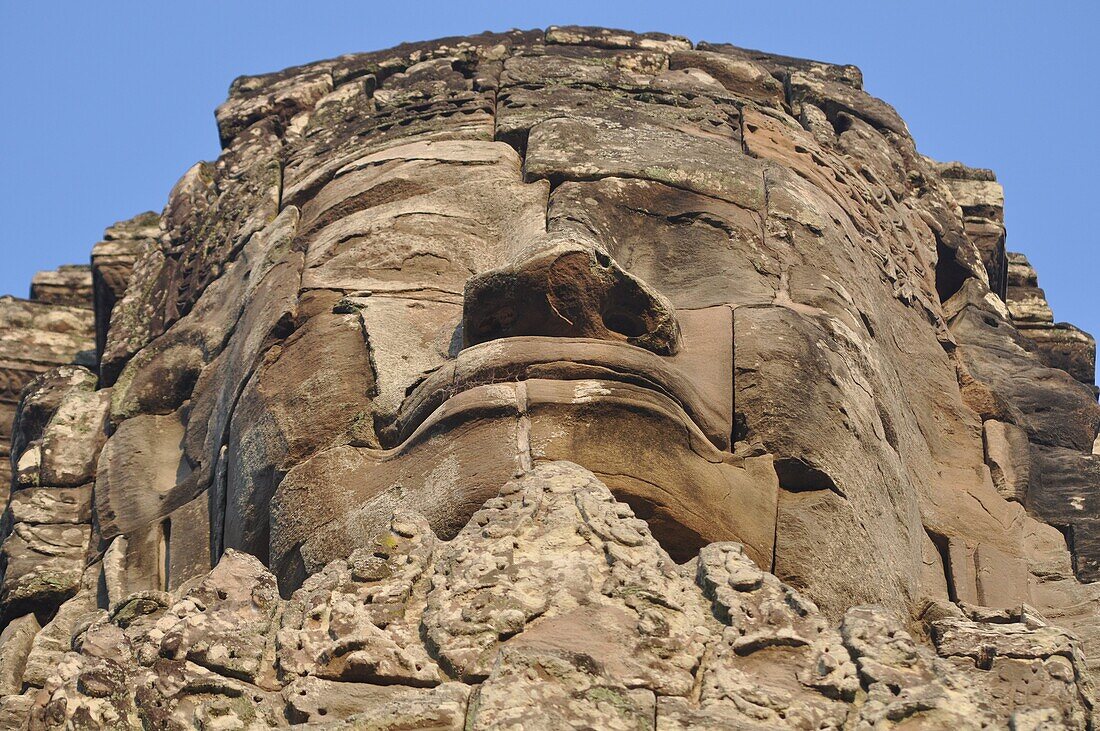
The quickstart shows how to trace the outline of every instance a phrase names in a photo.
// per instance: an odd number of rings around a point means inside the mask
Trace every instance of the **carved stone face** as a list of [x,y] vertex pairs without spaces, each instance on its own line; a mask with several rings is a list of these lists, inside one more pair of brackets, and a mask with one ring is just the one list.
[[[110,437],[96,479],[97,520],[105,541],[124,534],[132,547],[166,543],[165,585],[175,586],[231,547],[255,554],[273,570],[283,591],[385,532],[395,511],[414,510],[447,540],[513,476],[545,461],[572,460],[593,472],[641,518],[675,561],[687,562],[709,541],[738,541],[755,562],[805,592],[832,616],[863,602],[909,610],[928,595],[1010,607],[1027,600],[1024,509],[999,495],[984,456],[982,420],[1019,421],[971,374],[984,366],[955,341],[1004,343],[1006,315],[985,294],[997,261],[982,261],[941,171],[919,154],[894,110],[862,91],[856,70],[726,49],[698,51],[672,41],[614,50],[511,34],[455,54],[440,47],[238,81],[218,116],[226,151],[215,165],[198,165],[175,187],[162,220],[164,245],[142,257],[109,329],[102,370],[113,386]],[[1096,408],[1087,389],[1066,386],[1067,409],[1030,416],[1034,438],[1076,448],[1096,437]],[[999,221],[981,229],[996,249]],[[981,574],[1015,578],[982,585]]]
[[[980,432],[957,396],[938,400],[929,393],[957,393],[955,368],[937,338],[938,282],[984,274],[942,192],[913,177],[933,177],[891,110],[861,96],[870,114],[792,119],[772,75],[749,60],[687,53],[665,68],[662,53],[620,53],[554,48],[504,59],[492,90],[454,59],[428,60],[386,80],[364,109],[363,88],[345,87],[319,102],[300,141],[293,141],[282,179],[281,218],[299,213],[290,250],[302,256],[295,331],[249,380],[234,411],[226,455],[224,544],[263,556],[287,588],[384,531],[395,508],[417,510],[446,539],[512,475],[548,460],[571,460],[593,471],[644,520],[676,561],[687,561],[708,541],[739,540],[755,561],[805,589],[828,609],[866,600],[906,607],[920,593],[926,566],[941,560],[930,536],[955,532],[936,523],[991,524],[989,514],[938,493],[993,492],[981,475]],[[348,143],[341,127],[384,112],[398,117],[427,99],[496,91],[494,111],[433,118],[420,131],[379,133]],[[846,69],[807,69],[805,95],[818,83],[847,95]],[[271,454],[272,430],[283,432],[289,456]],[[973,423],[962,437],[943,424]],[[751,103],[735,103],[729,88]]]
[[[300,228],[307,252],[302,287],[349,292],[316,318],[361,321],[375,374],[368,435],[286,476],[272,502],[272,564],[283,569],[313,571],[385,527],[395,506],[421,511],[443,537],[453,535],[508,477],[541,461],[567,459],[591,469],[648,521],[675,558],[685,561],[711,540],[742,540],[757,561],[770,562],[778,485],[768,457],[733,455],[733,320],[731,306],[761,283],[762,276],[739,277],[761,229],[752,211],[654,182],[619,178],[585,183],[566,182],[552,191],[543,178],[524,183],[521,157],[507,143],[462,140],[401,145],[350,166],[302,205]],[[313,350],[301,350],[290,369],[323,371],[331,366]],[[365,209],[348,202],[371,201]]]
[[[572,27],[419,43],[236,81],[218,115],[223,154],[186,172],[163,210],[111,228],[92,254],[99,373],[72,365],[50,371],[23,389],[12,430],[12,489],[0,530],[0,718],[30,717],[30,727],[281,727],[289,723],[489,728],[594,728],[1087,727],[1098,643],[1100,467],[1092,340],[1052,318],[1034,276],[1013,259],[1015,286],[1006,291],[1000,190],[988,172],[922,158],[894,110],[863,92],[858,70],[657,35]],[[41,301],[0,307],[0,377],[72,328],[91,334],[90,312],[74,319]]]

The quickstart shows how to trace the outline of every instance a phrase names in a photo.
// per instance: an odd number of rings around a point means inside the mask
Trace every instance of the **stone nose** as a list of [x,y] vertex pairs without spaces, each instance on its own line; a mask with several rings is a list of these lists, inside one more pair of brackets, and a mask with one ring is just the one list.
[[475,276],[467,282],[464,293],[463,330],[464,345],[470,346],[496,339],[519,336],[584,337],[626,342],[663,355],[675,354],[680,346],[680,329],[671,303],[643,281],[623,270],[605,250],[592,243],[570,239],[554,241],[528,250],[512,263]]

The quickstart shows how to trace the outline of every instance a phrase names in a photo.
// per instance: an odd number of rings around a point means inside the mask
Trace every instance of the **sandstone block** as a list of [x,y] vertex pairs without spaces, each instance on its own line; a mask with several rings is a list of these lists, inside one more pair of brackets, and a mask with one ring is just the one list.
[[39,624],[33,614],[28,614],[9,622],[0,635],[0,696],[16,695],[22,692],[24,668],[35,636],[40,629]]
[[991,419],[983,422],[983,436],[985,447],[986,461],[990,468],[994,483],[999,493],[1007,499],[1014,500],[1021,503],[1025,502],[1030,476],[1031,455],[1029,442],[1025,431],[1016,425]]

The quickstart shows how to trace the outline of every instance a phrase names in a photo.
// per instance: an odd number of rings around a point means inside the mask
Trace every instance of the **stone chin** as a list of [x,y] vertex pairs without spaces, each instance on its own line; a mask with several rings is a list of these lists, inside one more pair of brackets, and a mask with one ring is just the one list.
[[410,389],[394,421],[381,430],[384,448],[354,442],[322,453],[287,473],[271,504],[271,565],[285,591],[357,547],[371,546],[389,527],[389,517],[400,508],[422,513],[441,539],[452,538],[507,480],[541,462],[568,460],[591,470],[643,519],[671,556],[680,563],[694,557],[702,546],[715,541],[739,541],[760,565],[771,565],[778,487],[771,457],[732,451],[732,358],[727,339],[715,336],[713,328],[724,321],[727,334],[730,310],[721,306],[683,316],[683,346],[675,356],[661,356],[627,343],[588,338],[512,337],[471,346]]

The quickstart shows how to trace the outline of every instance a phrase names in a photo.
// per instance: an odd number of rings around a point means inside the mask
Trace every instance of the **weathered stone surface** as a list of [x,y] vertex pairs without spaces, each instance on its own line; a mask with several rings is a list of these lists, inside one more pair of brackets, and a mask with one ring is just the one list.
[[106,539],[130,531],[162,518],[189,499],[177,486],[190,470],[182,450],[184,431],[178,415],[171,414],[166,416],[145,415],[124,421],[107,442],[100,456],[95,492],[96,510],[100,532]]
[[[720,151],[735,143],[732,139],[724,144],[715,139],[681,133],[678,140],[670,129],[653,126],[614,127],[584,120],[552,118],[536,124],[529,134],[525,171],[528,179],[545,178],[555,181],[615,177],[648,179],[750,208],[761,208],[764,200],[763,172],[760,164],[751,158],[739,156],[725,157]],[[594,155],[580,151],[597,151]]]
[[1096,362],[1096,345],[1093,337],[1068,323],[1056,323],[1043,290],[1039,288],[1037,273],[1023,254],[1009,253],[1009,285],[1006,300],[1013,322],[1020,330],[1024,347],[1037,354],[1046,365],[1064,370],[1084,384],[1095,384]]
[[[1094,552],[1096,547],[1090,537],[1097,514],[1095,506],[1100,499],[1100,456],[1057,447],[1047,447],[1035,445],[1030,453],[1031,469],[1027,503],[1030,510],[1047,522],[1072,532],[1078,574],[1091,580],[1100,575],[1100,556]],[[1081,546],[1076,544],[1080,532]]]
[[544,729],[571,728],[650,729],[656,713],[656,699],[651,690],[631,689],[603,674],[591,654],[524,648],[502,650],[489,678],[478,687],[475,707],[471,719],[473,729],[519,728]]
[[211,559],[214,548],[211,538],[211,500],[209,495],[201,494],[190,502],[170,513],[162,530],[166,533],[164,540],[166,554],[164,560],[165,587],[171,591],[197,577],[203,576],[216,562]]
[[74,629],[89,616],[96,614],[96,572],[92,571],[79,578],[76,593],[61,605],[53,617],[35,636],[27,660],[23,676],[23,684],[43,688],[48,678],[56,672],[62,659],[72,648],[72,637]]
[[3,584],[0,590],[0,605],[10,612],[14,608],[22,609],[60,604],[76,591],[83,569],[83,558],[88,546],[90,528],[86,525],[37,525],[18,523],[4,540],[1,553],[5,569]]
[[160,234],[160,217],[156,213],[146,212],[126,221],[117,222],[105,231],[104,238],[93,247],[91,254],[91,269],[95,316],[95,327],[97,362],[102,358],[112,313],[115,305],[125,294],[135,263],[145,250],[156,245],[156,239]]
[[[670,694],[687,694],[692,684],[690,669],[698,664],[704,650],[699,628],[705,621],[701,605],[684,597],[682,581],[672,581],[670,586],[651,583],[652,595],[638,605],[626,598],[633,589],[660,575],[674,576],[677,568],[669,560],[653,560],[653,541],[643,523],[627,515],[605,487],[583,471],[551,463],[538,469],[526,483],[511,483],[502,496],[477,513],[436,562],[448,580],[428,593],[424,618],[427,640],[449,672],[468,679],[491,677],[492,661],[501,638],[523,632],[527,623],[538,620],[526,642],[591,653],[615,669],[615,676]],[[567,560],[554,562],[549,546],[555,546]],[[593,634],[586,638],[572,634],[584,627]],[[497,582],[491,580],[496,571],[505,571]]]
[[[835,626],[806,598],[751,562],[740,544],[713,543],[685,567],[674,564],[638,518],[589,472],[569,463],[554,461],[506,484],[452,541],[441,541],[415,513],[398,513],[374,552],[360,550],[313,575],[288,601],[278,598],[274,577],[253,557],[229,549],[209,575],[169,594],[140,591],[112,604],[110,612],[88,612],[82,591],[33,642],[31,684],[43,687],[28,711],[32,728],[135,726],[202,727],[213,719],[260,728],[305,723],[317,728],[806,728],[877,727],[885,723],[1005,727],[1039,715],[1068,728],[1086,728],[1091,699],[1080,646],[1074,636],[1047,624],[1030,608],[1003,611],[935,603],[923,612],[931,646],[921,645],[896,617],[880,608],[855,607]],[[59,649],[57,624],[71,629],[71,651]]]
[[1093,478],[1092,449],[1100,423],[1100,411],[1092,388],[1072,378],[1066,371],[1046,366],[1028,347],[1030,340],[1011,325],[1005,313],[961,290],[950,305],[950,328],[958,341],[961,360],[969,372],[986,384],[1004,409],[993,417],[998,421],[1014,422],[1026,432],[1030,446],[1028,456],[1014,449],[1012,459],[1017,476],[1026,467],[1028,478],[1025,504],[1029,512],[1053,525],[1079,532],[1082,540],[1071,540],[1077,574],[1083,580],[1093,580],[1099,549],[1090,538],[1092,534],[1091,516],[1085,507],[1100,493],[1100,487]]
[[1090,451],[1100,423],[1100,410],[1092,388],[1075,380],[1063,370],[1049,367],[1026,349],[1026,339],[1001,315],[980,305],[969,304],[951,319],[951,331],[960,344],[959,352],[963,363],[974,376],[985,383],[1017,412],[1016,420],[1027,430],[1030,439],[1037,444],[1067,448],[1080,451]]
[[1064,370],[1080,382],[1090,385],[1095,384],[1096,362],[1096,341],[1091,335],[1068,323],[1057,323],[1050,326],[1031,327],[1021,326],[1020,331],[1033,345],[1033,350],[1047,365]]
[[[525,399],[531,424],[529,441],[533,463],[570,458],[600,476],[616,494],[649,523],[653,532],[678,562],[688,561],[702,546],[712,541],[735,540],[746,544],[754,560],[766,565],[774,552],[776,504],[780,494],[771,456],[751,452],[731,458],[719,458],[720,453],[668,400],[657,398],[640,388],[603,381],[577,381],[565,384],[544,380],[532,380],[527,383]],[[670,434],[660,449],[637,445],[636,435],[649,433],[657,428]],[[576,404],[591,405],[574,414]]]
[[704,718],[712,714],[726,723],[757,725],[789,723],[793,727],[821,728],[841,725],[848,712],[843,702],[852,700],[860,687],[854,667],[837,631],[829,627],[814,604],[752,564],[738,545],[711,544],[700,553],[697,580],[712,602],[715,615],[730,625],[704,664],[698,711]]
[[1011,252],[1007,254],[1009,263],[1008,290],[1005,299],[1014,323],[1035,325],[1052,324],[1054,319],[1053,314],[1046,300],[1044,292],[1038,286],[1038,275],[1024,254]]
[[1012,284],[1013,277],[1011,270],[1014,265],[1005,249],[1004,204],[1004,192],[991,170],[970,168],[957,162],[937,164],[937,168],[952,196],[962,209],[964,224],[967,235],[980,252],[989,280],[990,291],[1011,304],[1012,296],[1005,296]]
[[723,304],[754,304],[770,302],[775,296],[780,274],[779,259],[759,245],[760,216],[753,210],[652,181],[611,178],[589,183],[566,182],[555,189],[550,200],[547,227],[550,231],[586,233],[600,243],[615,261],[668,297],[675,307],[692,309]]
[[97,456],[106,438],[105,423],[111,395],[110,391],[101,390],[96,392],[77,391],[70,393],[62,400],[43,433],[40,462],[40,482],[44,485],[63,487],[74,487],[88,483],[95,477]]
[[303,287],[404,294],[417,292],[460,295],[469,276],[494,264],[507,252],[517,250],[544,228],[546,189],[540,185],[523,185],[520,158],[509,146],[497,142],[429,141],[399,145],[364,157],[338,171],[336,179],[323,188],[303,210],[303,236],[309,239]]
[[7,696],[21,693],[26,662],[35,636],[40,629],[39,623],[33,614],[27,614],[9,622],[0,635],[0,696]]
[[293,723],[309,723],[311,728],[430,729],[445,731],[459,731],[465,728],[467,702],[470,688],[458,683],[446,683],[433,688],[415,688],[397,685],[381,686],[323,680],[312,676],[307,676],[288,685],[283,692],[288,708],[287,715]]
[[[447,678],[421,643],[419,626],[424,610],[425,580],[436,545],[436,538],[422,518],[412,513],[393,517],[392,530],[374,553],[361,549],[353,552],[346,562],[330,564],[295,593],[283,613],[281,627],[277,636],[279,669],[289,676],[313,674],[330,680],[433,687]],[[317,610],[331,604],[331,609]]]
[[102,345],[97,342],[97,350],[101,382],[108,386],[113,384],[130,356],[153,338],[155,332],[151,323],[164,296],[157,288],[164,285],[160,280],[164,264],[164,255],[158,242],[153,239],[146,239],[131,271],[122,297],[114,302]]
[[82,367],[62,367],[41,375],[25,389],[16,414],[12,443],[18,472],[0,525],[2,572],[0,576],[0,613],[9,620],[26,611],[34,611],[39,618],[49,618],[54,610],[78,590],[92,538],[91,482],[95,479],[97,456],[104,439],[103,428],[110,391],[94,391],[95,376]]
[[33,706],[36,689],[32,688],[22,695],[7,695],[0,697],[0,723],[9,728],[21,728],[25,723]]
[[522,465],[517,400],[514,389],[504,385],[468,391],[444,405],[403,444],[389,451],[344,445],[325,450],[291,469],[280,483],[271,504],[271,565],[283,586],[292,588],[336,557],[349,555],[355,548],[369,548],[387,526],[389,513],[402,506],[423,513],[438,534],[453,536],[473,513]]
[[772,107],[781,107],[784,102],[784,89],[782,83],[770,74],[766,68],[748,59],[731,58],[727,55],[705,51],[677,50],[670,55],[669,66],[671,70],[698,70],[706,73],[736,97],[749,100]]
[[[873,433],[880,418],[873,398],[860,388],[858,372],[842,354],[814,356],[823,338],[822,330],[797,312],[783,308],[737,309],[734,323],[735,381],[739,389],[760,393],[761,398],[737,399],[747,438],[761,440],[771,453],[783,455],[776,467],[781,489],[777,520],[776,571],[798,584],[809,583],[803,576],[825,574],[824,566],[814,566],[812,562],[845,563],[848,569],[837,574],[838,586],[816,590],[817,600],[829,606],[841,606],[856,597],[865,602],[895,604],[910,591],[897,571],[907,547],[906,509],[886,508],[884,503],[891,500],[889,483],[880,476],[878,486],[859,485],[870,473],[859,464],[888,463],[889,458],[878,450],[891,448],[886,442],[860,438],[860,433]],[[791,419],[808,419],[821,425],[814,435],[792,428]],[[885,513],[898,516],[892,522],[877,521],[875,530],[869,530],[865,515]],[[826,550],[810,549],[823,525],[830,538]],[[780,393],[800,400],[797,408],[776,408]],[[832,423],[825,415],[841,407],[849,416],[845,423]],[[873,564],[862,559],[870,546],[876,554],[892,557]],[[819,384],[814,390],[799,387],[806,382]]]
[[727,43],[717,43],[701,41],[695,45],[698,50],[712,52],[738,59],[749,60],[762,66],[775,76],[780,79],[796,70],[842,83],[854,89],[862,89],[863,82],[862,73],[859,68],[853,65],[841,65],[768,53],[756,50],[740,48]]
[[[65,303],[71,300],[58,294],[57,303],[50,301],[22,300],[6,296],[0,297],[0,483],[6,498],[6,486],[11,483],[12,469],[22,454],[26,441],[12,430],[22,390],[38,377],[55,367],[75,363],[90,367],[95,365],[92,313],[86,301],[77,306]],[[13,439],[20,444],[14,451],[10,449]]]
[[[227,504],[215,506],[226,511],[225,545],[266,557],[270,540],[266,508],[286,471],[321,450],[353,435],[368,413],[369,395],[376,390],[359,318],[353,314],[337,315],[322,313],[311,318],[279,347],[272,349],[245,386],[236,405],[230,427],[227,472]],[[325,352],[332,370],[302,369],[318,352]]]
[[91,484],[76,488],[31,488],[18,490],[12,494],[8,504],[8,509],[4,519],[5,525],[21,523],[32,524],[86,524],[91,522]]
[[[10,442],[13,465],[19,473],[16,484],[30,486],[41,485],[42,442],[62,404],[68,404],[69,417],[59,420],[59,427],[69,427],[81,421],[95,420],[96,405],[103,394],[94,394],[96,377],[85,368],[76,366],[64,366],[45,372],[26,385],[14,410]],[[87,456],[87,450],[83,444],[60,445],[62,450],[71,450],[75,456]],[[87,428],[79,435],[94,443],[99,438],[90,424],[83,424]],[[82,472],[84,465],[76,465]]]
[[88,309],[92,308],[92,290],[91,271],[87,265],[63,265],[57,269],[38,272],[32,279],[29,298],[34,301]]
[[[625,271],[587,238],[568,235],[562,237],[552,236],[531,246],[511,262],[474,276],[466,284],[464,297],[463,342],[467,347],[490,341],[524,336],[583,337],[599,340],[623,342],[664,355],[675,355],[681,348],[681,335],[672,305],[665,297]],[[483,314],[494,304],[502,310],[487,317]]]
[[1088,335],[1055,320],[1026,258],[1006,254],[1002,188],[991,171],[923,158],[895,109],[864,91],[859,69],[649,33],[558,26],[411,44],[236,80],[216,115],[223,148],[217,160],[192,166],[171,191],[165,209],[113,225],[92,252],[93,313],[86,309],[88,271],[66,268],[37,278],[34,299],[0,301],[0,430],[10,428],[11,499],[0,523],[0,721],[37,728],[777,728],[1090,728],[1100,653],[1100,531],[1094,345]]
[[983,422],[983,438],[985,446],[986,462],[989,466],[994,484],[1001,496],[1025,504],[1030,477],[1031,461],[1030,446],[1026,432],[1016,425],[991,419]]
[[137,353],[118,376],[113,391],[111,419],[116,424],[136,414],[165,414],[175,410],[191,397],[202,369],[222,352],[243,314],[248,297],[286,253],[297,226],[298,210],[289,206],[264,230],[251,238],[239,255],[199,298],[194,307],[167,331]]
[[134,265],[126,293],[113,309],[101,360],[101,377],[106,386],[114,383],[125,365],[134,354],[192,310],[207,287],[219,278],[227,264],[233,261],[253,236],[274,220],[279,212],[281,173],[277,156],[281,146],[270,119],[256,124],[240,135],[215,164],[200,163],[189,170],[172,190],[160,224],[165,232],[155,244],[144,245],[141,256]]
[[1027,568],[1023,560],[986,543],[950,538],[947,543],[947,559],[946,566],[952,578],[953,593],[957,601],[998,608],[1018,606],[1028,601]]
[[667,53],[672,51],[691,49],[691,43],[687,38],[660,33],[642,33],[593,27],[569,26],[552,26],[545,32],[545,42],[549,44],[559,44],[589,46],[612,49],[642,49],[659,51]]
[[1074,632],[1081,639],[1086,658],[1086,664],[1093,676],[1096,672],[1097,645],[1100,641],[1095,630],[1095,606],[1100,594],[1100,587],[1096,583],[1082,584],[1076,582],[1072,557],[1066,550],[1066,536],[1056,528],[1034,520],[1025,533],[1024,540],[1032,560],[1028,578],[1034,606],[1048,607],[1046,615],[1050,622]]

